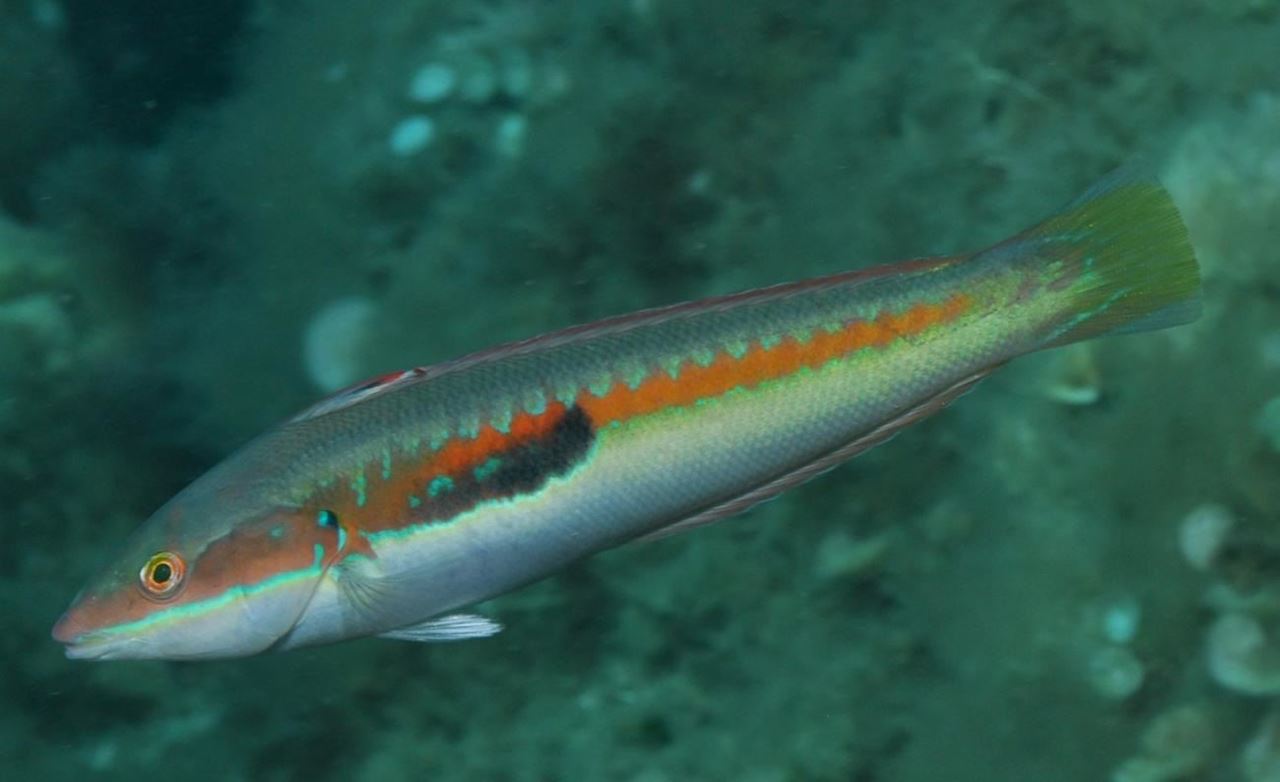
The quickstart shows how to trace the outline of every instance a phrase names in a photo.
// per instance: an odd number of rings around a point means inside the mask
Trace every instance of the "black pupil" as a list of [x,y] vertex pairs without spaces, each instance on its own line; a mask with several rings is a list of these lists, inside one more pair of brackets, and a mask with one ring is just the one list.
[[155,583],[160,584],[165,584],[172,578],[172,567],[167,563],[161,562],[154,566],[152,573],[152,578]]
[[330,528],[337,527],[338,520],[336,514],[331,510],[320,510],[319,517],[320,526]]

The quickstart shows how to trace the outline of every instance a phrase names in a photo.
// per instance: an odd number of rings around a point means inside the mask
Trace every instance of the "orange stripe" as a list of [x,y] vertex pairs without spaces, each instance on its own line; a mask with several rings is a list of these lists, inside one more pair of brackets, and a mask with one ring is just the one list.
[[[664,371],[657,371],[633,389],[619,381],[600,397],[583,390],[576,401],[597,427],[718,396],[736,387],[752,387],[764,381],[787,376],[804,367],[815,368],[861,349],[884,346],[956,319],[971,307],[971,298],[959,293],[939,304],[919,303],[898,314],[884,313],[871,321],[856,321],[835,332],[817,331],[804,343],[789,336],[767,350],[757,341],[740,359],[721,351],[707,367],[686,360],[675,379]],[[364,509],[356,508],[345,490],[339,489],[342,498],[331,505],[341,518],[360,519],[359,529],[367,532],[398,526],[400,516],[407,512],[406,498],[438,476],[456,476],[483,463],[490,457],[548,434],[568,412],[561,401],[550,401],[542,414],[515,413],[506,433],[484,423],[474,438],[454,437],[417,465],[396,464],[391,481],[369,481],[369,501]]]
[[544,413],[536,415],[525,412],[515,414],[505,434],[489,424],[482,424],[475,438],[459,436],[450,439],[437,451],[418,457],[403,455],[393,463],[390,480],[375,479],[373,465],[366,465],[367,485],[367,502],[359,507],[345,480],[340,481],[317,495],[312,502],[318,506],[331,508],[343,522],[350,522],[347,528],[349,536],[397,528],[403,524],[410,511],[409,498],[411,494],[426,502],[426,488],[434,478],[441,476],[453,477],[479,466],[492,456],[543,436],[554,428],[568,411],[563,403],[549,402]]
[[522,411],[513,416],[508,432],[504,433],[488,424],[482,425],[477,436],[471,439],[455,438],[447,442],[433,455],[420,474],[428,479],[438,475],[455,475],[466,469],[478,466],[495,453],[513,448],[540,437],[551,431],[566,414],[567,409],[560,401],[549,402],[544,412],[536,415]]
[[872,321],[856,321],[835,332],[818,331],[805,343],[788,336],[767,350],[757,341],[740,359],[722,351],[707,367],[690,360],[682,365],[676,378],[658,371],[634,389],[618,381],[601,397],[583,394],[577,403],[587,412],[596,427],[650,414],[669,407],[687,406],[701,399],[718,396],[737,387],[749,388],[768,380],[785,377],[804,367],[817,368],[835,359],[869,347],[884,347],[899,339],[917,335],[931,328],[954,320],[970,308],[972,302],[966,294],[955,294],[940,304],[918,303],[901,313],[883,313]]

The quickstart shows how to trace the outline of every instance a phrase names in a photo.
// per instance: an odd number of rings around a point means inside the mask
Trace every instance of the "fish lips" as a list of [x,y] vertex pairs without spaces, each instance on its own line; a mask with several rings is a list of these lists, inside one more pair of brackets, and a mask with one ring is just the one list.
[[79,628],[73,612],[68,610],[54,626],[51,633],[53,639],[64,645],[66,656],[70,659],[94,660],[109,659],[117,654],[122,643],[114,643],[100,633],[84,632]]

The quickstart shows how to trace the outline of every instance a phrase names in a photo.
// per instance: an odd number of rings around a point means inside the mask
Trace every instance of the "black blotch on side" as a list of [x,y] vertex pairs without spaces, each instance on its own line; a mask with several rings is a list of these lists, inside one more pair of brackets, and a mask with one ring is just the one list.
[[585,412],[576,406],[571,408],[556,426],[542,438],[502,455],[499,468],[481,483],[498,496],[507,496],[535,491],[552,477],[564,474],[587,452],[594,438],[594,431]]
[[423,504],[421,521],[445,520],[465,511],[484,501],[505,498],[536,491],[552,478],[565,474],[588,452],[595,438],[595,431],[586,412],[576,406],[569,409],[556,425],[541,437],[491,456],[499,462],[495,470],[478,478],[474,469],[452,476],[453,488],[432,498],[427,486],[421,486],[418,495],[429,499]]

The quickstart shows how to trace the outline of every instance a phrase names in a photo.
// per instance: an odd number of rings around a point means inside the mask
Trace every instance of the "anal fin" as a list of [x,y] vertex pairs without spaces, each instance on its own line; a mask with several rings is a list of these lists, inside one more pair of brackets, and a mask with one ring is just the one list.
[[888,440],[903,429],[939,411],[969,391],[1001,365],[996,365],[977,372],[961,380],[859,436],[854,440],[817,459],[756,488],[640,537],[640,541],[653,541],[710,524],[745,511],[758,504],[773,498],[785,491],[799,485]]
[[431,619],[427,621],[379,634],[378,637],[387,639],[429,643],[463,640],[493,636],[502,630],[502,625],[485,617],[471,614],[456,614]]

